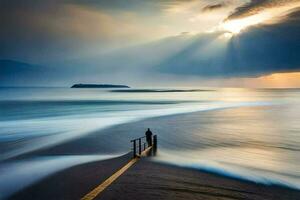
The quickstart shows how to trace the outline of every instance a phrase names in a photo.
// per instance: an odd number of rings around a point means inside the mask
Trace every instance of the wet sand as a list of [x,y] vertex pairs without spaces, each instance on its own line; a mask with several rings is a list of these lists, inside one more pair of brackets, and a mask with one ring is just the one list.
[[173,166],[152,162],[148,160],[144,160],[139,162],[134,166],[116,182],[103,192],[102,197],[96,198],[101,200],[108,199],[122,199],[126,200],[133,199],[185,199],[262,199],[299,199],[300,195],[300,191],[290,189],[276,186],[268,186],[229,178],[202,171],[181,168]]
[[34,200],[49,199],[53,200],[58,199],[79,199],[85,195],[88,192],[112,175],[116,171],[128,162],[131,158],[132,154],[128,154],[121,157],[111,159],[102,161],[94,162],[76,166],[70,168],[56,173],[36,183],[13,195],[8,199],[18,199],[22,200],[26,199]]
[[[134,199],[193,199],[265,199],[282,199],[295,200],[300,198],[300,191],[277,186],[269,186],[225,177],[214,174],[196,170],[181,168],[174,166],[162,164],[151,161],[151,158],[144,158],[140,160],[114,182],[96,198],[100,200],[117,199],[131,200]],[[49,199],[53,200],[68,199],[79,199],[96,187],[131,159],[131,154],[126,155],[118,158],[76,166],[66,170],[57,173],[13,195],[10,199],[41,199],[45,200]]]

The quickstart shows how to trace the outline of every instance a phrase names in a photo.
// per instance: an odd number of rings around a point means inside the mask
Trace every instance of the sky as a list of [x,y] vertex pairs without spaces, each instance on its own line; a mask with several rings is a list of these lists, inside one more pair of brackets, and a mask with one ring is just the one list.
[[300,0],[144,0],[112,0],[108,1],[100,0],[0,0],[0,86],[43,86],[47,85],[56,86],[66,86],[76,83],[107,83],[126,84],[136,86],[165,86],[260,87],[300,87]]

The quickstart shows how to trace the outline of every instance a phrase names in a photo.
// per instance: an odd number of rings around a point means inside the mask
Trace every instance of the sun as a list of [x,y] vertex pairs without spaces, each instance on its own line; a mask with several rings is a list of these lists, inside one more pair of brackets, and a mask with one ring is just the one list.
[[238,34],[243,30],[250,26],[252,26],[264,22],[266,17],[263,15],[255,15],[253,16],[240,19],[226,21],[221,24],[221,28],[224,30],[229,32],[233,34]]
[[240,20],[236,20],[228,22],[227,22],[223,24],[222,23],[222,28],[232,34],[239,34],[241,31],[242,30],[247,27],[245,26],[247,25],[243,25],[241,21],[240,23]]
[[288,13],[292,12],[294,8],[299,7],[300,7],[300,2],[293,2],[291,3],[287,3],[278,7],[270,8],[263,10],[253,15],[247,17],[235,19],[227,20],[223,22],[220,26],[221,29],[228,32],[234,34],[232,35],[238,34],[244,30],[251,26],[254,26],[260,24],[270,24],[275,23],[283,19]]

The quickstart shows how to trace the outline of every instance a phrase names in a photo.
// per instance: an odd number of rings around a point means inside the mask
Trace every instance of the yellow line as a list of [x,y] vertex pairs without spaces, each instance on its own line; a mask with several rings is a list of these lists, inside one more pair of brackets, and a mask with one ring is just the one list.
[[[102,183],[95,188],[90,192],[84,196],[81,200],[92,200],[97,196],[110,185],[120,176],[133,165],[139,160],[139,157],[136,157],[131,160],[124,166],[119,170],[107,179]],[[148,147],[142,154],[142,156],[146,155],[146,154],[151,148],[152,147]]]

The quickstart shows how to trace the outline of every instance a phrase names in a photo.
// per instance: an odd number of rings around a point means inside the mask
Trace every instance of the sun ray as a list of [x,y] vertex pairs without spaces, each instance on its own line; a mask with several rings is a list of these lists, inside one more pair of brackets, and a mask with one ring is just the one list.
[[287,4],[283,6],[273,8],[269,8],[262,11],[253,15],[239,19],[226,20],[221,24],[220,25],[219,29],[224,30],[233,34],[238,34],[245,29],[251,26],[260,24],[264,23],[265,24],[270,24],[275,23],[281,20],[294,9],[297,7],[300,7],[300,2],[296,2],[298,3],[293,3]]

